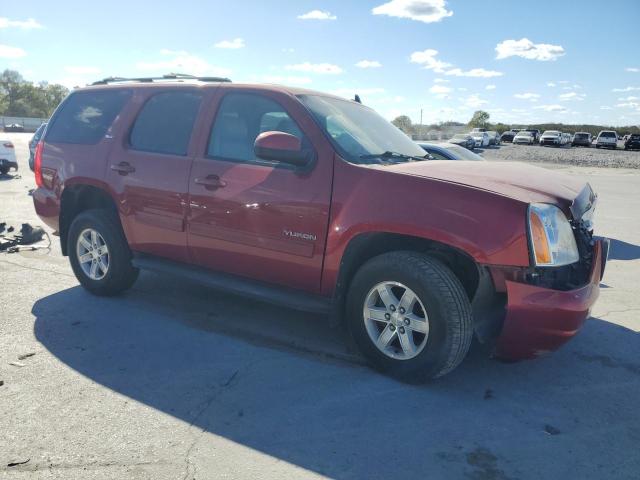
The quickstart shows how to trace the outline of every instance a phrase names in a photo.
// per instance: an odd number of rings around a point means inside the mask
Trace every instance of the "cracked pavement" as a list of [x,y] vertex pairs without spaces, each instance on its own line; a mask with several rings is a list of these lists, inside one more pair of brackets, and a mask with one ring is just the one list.
[[[51,250],[0,255],[0,400],[0,479],[82,479],[335,478],[399,478],[636,479],[640,470],[640,418],[637,405],[640,394],[640,222],[640,170],[604,169],[548,165],[588,179],[601,196],[595,223],[598,233],[614,239],[600,299],[582,332],[559,352],[536,361],[508,364],[491,361],[477,345],[459,369],[441,380],[422,386],[404,385],[368,370],[339,332],[326,327],[324,319],[230,296],[169,276],[144,273],[133,289],[119,298],[94,298],[79,287],[55,239]],[[0,221],[38,224],[28,192],[35,184],[27,166],[26,135],[8,134],[17,147],[21,179],[0,178]],[[18,361],[19,355],[36,354]]]

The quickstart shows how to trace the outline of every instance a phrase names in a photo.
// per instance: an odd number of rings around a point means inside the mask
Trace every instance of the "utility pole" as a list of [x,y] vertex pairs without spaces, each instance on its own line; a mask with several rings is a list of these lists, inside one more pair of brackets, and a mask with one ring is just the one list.
[[423,110],[421,107],[420,114],[420,124],[422,127],[423,121]]

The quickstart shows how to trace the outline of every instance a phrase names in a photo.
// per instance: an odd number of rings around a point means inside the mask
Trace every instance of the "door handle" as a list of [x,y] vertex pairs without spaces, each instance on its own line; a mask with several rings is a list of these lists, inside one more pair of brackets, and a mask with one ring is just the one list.
[[226,187],[227,183],[220,179],[218,175],[212,175],[207,176],[203,178],[195,178],[194,182],[199,185],[203,186],[208,190],[214,190]]
[[110,169],[117,172],[121,175],[127,175],[127,174],[135,172],[135,167],[134,167],[127,162],[121,162],[119,163],[110,165]]

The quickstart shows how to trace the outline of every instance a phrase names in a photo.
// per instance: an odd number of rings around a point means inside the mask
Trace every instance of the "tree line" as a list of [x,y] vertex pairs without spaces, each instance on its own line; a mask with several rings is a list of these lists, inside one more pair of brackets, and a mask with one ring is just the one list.
[[63,99],[68,95],[69,91],[66,87],[58,84],[50,84],[46,82],[33,83],[25,80],[18,71],[5,69],[0,76],[0,115],[15,117],[25,117],[48,118]]
[[392,123],[401,130],[410,136],[422,137],[430,131],[447,131],[460,130],[464,127],[473,128],[484,128],[502,133],[513,128],[527,128],[538,129],[542,132],[546,130],[557,130],[568,133],[583,132],[588,132],[595,136],[602,130],[615,130],[619,135],[634,134],[640,134],[640,128],[637,126],[631,126],[615,127],[604,125],[578,124],[549,123],[527,124],[515,124],[509,125],[502,123],[490,123],[490,113],[480,110],[475,112],[469,122],[466,124],[458,122],[442,122],[435,124],[424,125],[414,124],[408,116],[404,115],[395,118]]

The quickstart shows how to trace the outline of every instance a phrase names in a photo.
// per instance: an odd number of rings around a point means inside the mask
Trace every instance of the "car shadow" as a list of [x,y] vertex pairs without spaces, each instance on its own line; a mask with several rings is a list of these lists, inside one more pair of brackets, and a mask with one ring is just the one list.
[[609,260],[634,260],[640,258],[640,246],[619,240],[615,239],[610,239]]
[[10,173],[4,174],[0,173],[0,181],[6,181],[10,180],[17,179],[21,178],[21,175],[17,173],[12,174]]
[[[201,286],[154,274],[144,274],[134,289],[119,298],[96,298],[76,286],[39,299],[33,306],[35,336],[58,360],[98,384],[179,419],[207,433],[220,436],[299,467],[335,478],[391,478],[401,471],[403,477],[440,478],[478,473],[470,459],[478,449],[493,443],[489,437],[507,432],[513,436],[539,435],[545,423],[562,422],[563,415],[574,418],[573,403],[558,395],[560,391],[584,390],[585,384],[605,390],[611,381],[620,381],[616,388],[617,408],[630,407],[639,394],[640,367],[634,352],[640,351],[640,336],[633,331],[598,319],[591,319],[581,335],[570,346],[552,356],[532,362],[505,364],[490,360],[483,348],[473,348],[463,365],[445,378],[420,386],[402,384],[362,367],[359,357],[346,349],[342,354],[328,354],[311,347],[318,338],[329,353],[343,343],[341,329],[328,329],[323,319],[216,293]],[[607,395],[591,397],[583,413],[586,424],[611,409]],[[533,424],[517,419],[522,408],[534,408],[540,418]],[[251,332],[238,333],[233,326],[257,317]],[[574,453],[589,448],[567,438],[567,448]],[[636,382],[624,381],[631,374]],[[513,422],[523,431],[513,431]]]

